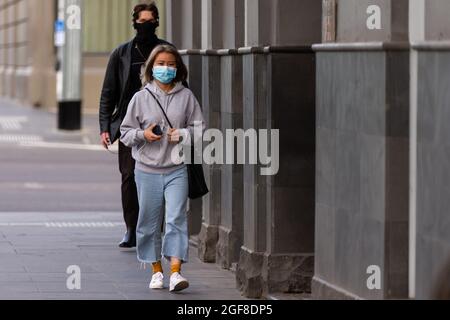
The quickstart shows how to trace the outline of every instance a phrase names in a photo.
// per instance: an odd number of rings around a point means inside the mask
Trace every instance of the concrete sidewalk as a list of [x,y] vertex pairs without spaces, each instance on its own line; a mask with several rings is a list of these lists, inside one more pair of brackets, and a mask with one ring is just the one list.
[[[168,290],[152,291],[147,287],[150,281],[150,270],[140,270],[140,264],[137,260],[135,250],[121,250],[117,246],[125,230],[121,209],[120,192],[120,178],[117,156],[106,151],[99,145],[98,120],[96,116],[83,116],[83,130],[75,132],[63,132],[56,129],[56,115],[51,112],[29,108],[4,99],[0,100],[0,299],[93,299],[222,300],[243,299],[236,287],[234,275],[213,264],[203,264],[197,259],[196,249],[191,247],[191,262],[184,266],[183,273],[191,283],[191,288],[180,294],[170,294]],[[81,270],[81,290],[72,291],[67,288],[66,281],[70,275],[66,273],[68,267],[73,265],[79,266]],[[165,270],[170,271],[166,264]]]
[[[191,262],[184,266],[183,275],[191,282],[191,287],[182,293],[172,295],[167,289],[160,291],[149,290],[150,270],[141,269],[140,263],[136,259],[135,250],[125,250],[117,248],[117,241],[122,236],[123,230],[120,213],[63,213],[15,212],[13,213],[0,213],[0,299],[5,300],[45,300],[49,299],[68,300],[92,299],[99,300],[233,300],[243,299],[236,288],[234,275],[230,272],[222,270],[215,265],[201,263],[196,257],[196,248],[191,248]],[[70,275],[66,273],[68,267],[74,265],[79,266],[81,270],[81,290],[68,290],[66,282]],[[167,263],[164,270],[169,270]]]

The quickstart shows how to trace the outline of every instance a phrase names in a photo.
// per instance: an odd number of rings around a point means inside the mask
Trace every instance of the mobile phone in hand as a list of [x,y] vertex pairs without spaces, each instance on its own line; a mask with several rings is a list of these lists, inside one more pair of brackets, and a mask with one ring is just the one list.
[[158,125],[156,125],[154,129],[152,131],[155,135],[160,136],[164,135],[163,134],[161,127]]

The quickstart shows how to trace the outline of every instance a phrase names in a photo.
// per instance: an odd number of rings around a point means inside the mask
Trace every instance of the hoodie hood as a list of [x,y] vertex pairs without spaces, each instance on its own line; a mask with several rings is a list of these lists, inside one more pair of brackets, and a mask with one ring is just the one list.
[[186,89],[184,85],[180,82],[176,83],[174,88],[168,93],[167,93],[160,88],[156,83],[155,81],[152,81],[145,86],[145,88],[150,90],[151,92],[160,97],[163,96],[167,96],[174,95]]

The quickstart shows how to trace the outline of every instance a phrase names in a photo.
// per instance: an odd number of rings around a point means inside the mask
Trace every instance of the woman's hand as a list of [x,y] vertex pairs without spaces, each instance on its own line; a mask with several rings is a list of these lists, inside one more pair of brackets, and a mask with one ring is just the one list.
[[144,136],[147,141],[150,142],[160,141],[162,137],[162,136],[155,135],[153,132],[153,130],[156,126],[156,124],[155,124],[151,126],[144,131]]
[[174,128],[170,129],[169,129],[168,133],[169,141],[170,143],[174,143],[176,144],[182,142],[183,138],[183,137],[178,129],[172,129]]

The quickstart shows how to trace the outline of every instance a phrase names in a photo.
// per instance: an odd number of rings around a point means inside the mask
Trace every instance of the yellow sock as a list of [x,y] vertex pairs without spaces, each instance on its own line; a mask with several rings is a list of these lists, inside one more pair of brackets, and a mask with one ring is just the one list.
[[180,273],[181,271],[181,262],[177,262],[179,263],[172,263],[171,266],[171,272],[172,274],[177,272]]
[[153,273],[155,274],[159,272],[163,273],[162,265],[160,261],[152,264],[153,269]]

